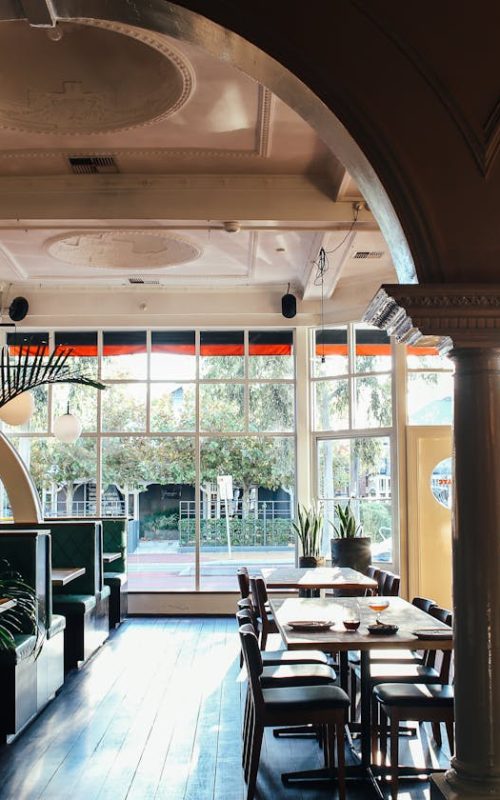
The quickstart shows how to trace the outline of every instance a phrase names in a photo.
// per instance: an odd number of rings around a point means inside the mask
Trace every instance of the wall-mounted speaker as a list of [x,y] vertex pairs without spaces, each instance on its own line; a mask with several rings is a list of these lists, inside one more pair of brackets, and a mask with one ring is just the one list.
[[19,322],[23,320],[26,316],[29,310],[29,303],[27,299],[20,296],[13,299],[9,307],[8,311],[10,319],[15,322]]
[[286,318],[292,318],[296,316],[297,310],[296,298],[292,293],[287,293],[282,296],[281,302],[282,310],[282,315]]

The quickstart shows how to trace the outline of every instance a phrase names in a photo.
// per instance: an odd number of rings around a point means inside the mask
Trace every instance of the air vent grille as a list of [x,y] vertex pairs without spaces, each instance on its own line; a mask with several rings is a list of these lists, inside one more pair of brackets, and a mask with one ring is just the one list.
[[68,162],[72,172],[76,174],[110,174],[119,172],[117,165],[112,156],[70,156]]
[[151,280],[145,279],[138,277],[132,277],[128,279],[129,284],[136,285],[155,285],[159,286],[161,281],[152,279]]
[[357,251],[352,258],[357,259],[378,259],[383,257],[385,251]]

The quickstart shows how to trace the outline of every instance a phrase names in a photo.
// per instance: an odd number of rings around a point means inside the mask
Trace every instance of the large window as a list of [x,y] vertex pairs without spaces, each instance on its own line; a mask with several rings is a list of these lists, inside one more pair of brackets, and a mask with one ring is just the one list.
[[439,355],[438,351],[434,348],[407,347],[407,397],[408,423],[412,425],[451,425],[453,417],[453,363],[449,358]]
[[[295,373],[293,332],[253,330],[149,331],[114,331],[94,332],[55,331],[50,333],[8,334],[7,343],[14,356],[20,347],[71,348],[70,363],[108,385],[104,392],[69,384],[36,390],[36,413],[25,429],[6,429],[31,469],[47,516],[127,515],[129,519],[129,585],[132,590],[177,591],[236,589],[237,565],[294,563],[295,549],[291,520],[295,503]],[[51,434],[54,419],[69,410],[81,417],[83,434],[75,444],[60,444]],[[9,514],[8,499],[3,497],[3,515]]]
[[393,504],[391,480],[391,469],[393,445],[393,421],[392,356],[391,342],[384,332],[363,325],[350,325],[314,332],[312,342],[311,368],[313,427],[316,445],[317,496],[324,508],[326,521],[323,546],[325,555],[329,555],[332,526],[335,522],[334,505],[350,503],[363,527],[363,533],[372,539],[372,557],[374,561],[393,562]]

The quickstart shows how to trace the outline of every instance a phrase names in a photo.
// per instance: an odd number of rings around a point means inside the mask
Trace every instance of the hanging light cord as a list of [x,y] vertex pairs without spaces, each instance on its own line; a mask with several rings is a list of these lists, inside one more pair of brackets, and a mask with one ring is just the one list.
[[359,213],[359,204],[356,204],[353,209],[354,213],[352,222],[349,229],[343,239],[333,249],[326,251],[323,246],[320,248],[317,259],[313,262],[316,268],[316,272],[313,285],[321,287],[320,318],[321,342],[322,343],[321,358],[321,363],[326,363],[325,350],[324,321],[324,277],[329,269],[329,263],[328,256],[334,253],[341,248],[351,234],[358,219]]

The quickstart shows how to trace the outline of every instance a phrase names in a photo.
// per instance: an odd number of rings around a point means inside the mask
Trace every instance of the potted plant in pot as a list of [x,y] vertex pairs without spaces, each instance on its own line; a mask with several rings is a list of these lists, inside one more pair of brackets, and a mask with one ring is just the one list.
[[323,529],[323,509],[313,504],[309,509],[299,504],[297,511],[297,523],[292,523],[300,542],[302,553],[299,557],[299,567],[306,568],[315,567],[324,560],[320,555]]
[[15,605],[0,615],[0,650],[15,650],[16,643],[14,637],[17,634],[27,633],[37,635],[34,648],[38,654],[43,643],[43,636],[38,621],[38,607],[36,594],[31,586],[25,582],[20,574],[12,568],[8,561],[0,558],[0,598],[15,601]]
[[349,567],[365,574],[371,563],[371,538],[362,536],[363,530],[349,502],[344,507],[339,503],[335,505],[334,510],[337,520],[337,524],[330,522],[334,531],[334,536],[331,540],[331,546],[332,566]]

